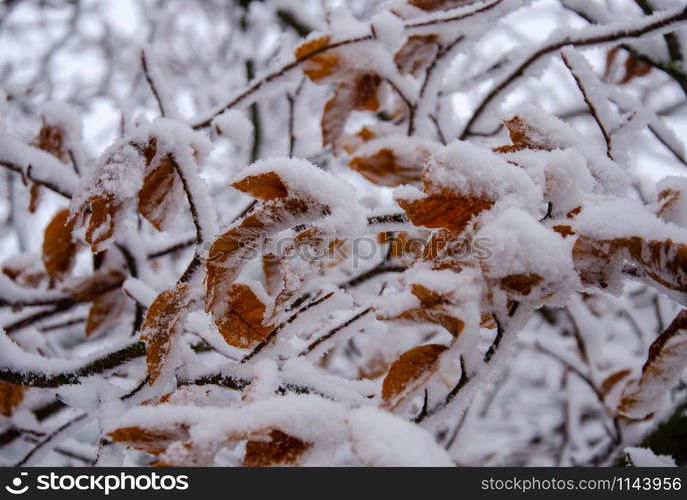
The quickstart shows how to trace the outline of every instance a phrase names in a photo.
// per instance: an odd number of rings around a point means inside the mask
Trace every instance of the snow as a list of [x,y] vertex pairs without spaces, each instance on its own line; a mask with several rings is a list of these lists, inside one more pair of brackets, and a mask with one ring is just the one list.
[[281,157],[276,157],[257,161],[243,170],[232,182],[237,182],[247,177],[272,172],[276,173],[287,187],[290,196],[318,201],[331,209],[330,213],[318,222],[318,226],[333,235],[342,236],[354,236],[364,232],[367,224],[365,211],[358,203],[354,188],[345,181],[333,175],[318,168],[308,161],[304,159]]
[[676,467],[675,460],[671,457],[667,455],[658,455],[648,448],[636,447],[628,447],[623,450],[627,455],[632,465],[636,467]]
[[236,145],[245,146],[251,144],[253,131],[253,124],[241,111],[233,109],[228,109],[216,117],[212,121],[212,126],[219,135],[233,141]]
[[359,458],[363,465],[370,466],[397,467],[451,467],[455,465],[445,450],[437,445],[430,433],[397,416],[375,408],[362,408],[352,411],[348,416],[347,420],[354,452]]

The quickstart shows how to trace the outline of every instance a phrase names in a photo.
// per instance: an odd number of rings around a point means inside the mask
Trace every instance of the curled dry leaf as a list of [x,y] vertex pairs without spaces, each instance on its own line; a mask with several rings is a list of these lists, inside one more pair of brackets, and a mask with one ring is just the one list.
[[70,273],[73,268],[77,251],[77,245],[72,239],[72,232],[74,225],[74,221],[69,219],[69,209],[63,209],[57,213],[46,227],[44,234],[44,238],[42,248],[42,260],[47,273],[54,278],[60,280]]
[[[32,145],[55,156],[62,163],[66,164],[70,161],[69,152],[65,146],[66,133],[61,126],[47,122],[44,116],[42,125],[36,138],[32,141]],[[36,183],[30,183],[29,194],[29,212],[34,214],[37,209],[42,193],[42,187]]]
[[10,416],[15,408],[20,404],[23,399],[25,388],[21,386],[4,382],[0,382],[0,413],[4,416]]
[[[142,186],[138,193],[138,212],[143,216],[158,230],[164,230],[173,219],[177,212],[172,205],[176,205],[176,200],[182,196],[183,184],[176,170],[173,157],[169,153],[155,163],[148,162],[148,165]],[[152,145],[157,141],[151,141]]]
[[263,323],[266,318],[267,306],[256,293],[250,285],[242,283],[235,283],[230,286],[224,315],[215,321],[220,333],[229,345],[240,348],[246,348],[253,347],[265,338],[268,333],[272,330],[272,326]]
[[683,310],[676,317],[666,330],[660,334],[650,347],[647,360],[642,369],[641,377],[637,383],[625,388],[618,411],[624,416],[634,419],[644,419],[655,411],[668,390],[676,384],[687,366],[687,310]]
[[297,465],[299,458],[313,445],[278,430],[270,431],[268,440],[251,440],[247,442],[243,465],[247,467],[262,467],[292,465]]
[[519,151],[524,149],[543,150],[552,150],[556,146],[550,142],[546,135],[542,133],[537,127],[518,116],[514,117],[504,122],[504,124],[508,130],[512,145],[508,145],[494,148],[494,152],[505,153]]
[[397,406],[409,394],[424,383],[429,376],[435,371],[441,354],[446,350],[446,346],[435,344],[429,344],[416,347],[402,354],[391,366],[383,382],[382,391],[382,397],[386,405],[392,408]]
[[171,351],[173,339],[181,332],[192,299],[191,294],[191,286],[186,283],[180,283],[174,288],[166,290],[159,294],[148,309],[141,330],[141,338],[146,344],[146,358],[151,385],[161,374],[167,357]]
[[605,378],[601,383],[599,391],[604,397],[608,395],[616,387],[633,372],[629,369],[623,369],[612,373]]

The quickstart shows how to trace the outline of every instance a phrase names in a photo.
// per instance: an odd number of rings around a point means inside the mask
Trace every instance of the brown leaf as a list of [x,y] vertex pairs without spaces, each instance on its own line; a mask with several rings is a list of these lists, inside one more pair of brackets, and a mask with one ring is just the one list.
[[332,96],[325,105],[321,121],[323,142],[324,146],[335,144],[338,138],[342,136],[346,122],[351,112],[355,110],[364,111],[376,111],[379,107],[377,92],[382,81],[380,77],[373,73],[359,73],[349,79],[339,82]]
[[629,53],[624,65],[625,69],[625,75],[618,83],[621,85],[628,83],[634,78],[647,75],[652,70],[652,66],[631,54]]
[[144,452],[154,455],[159,455],[163,453],[169,445],[177,441],[183,441],[188,439],[188,427],[185,425],[179,425],[174,428],[166,429],[156,429],[144,428],[136,426],[118,428],[109,433],[110,438],[114,441]]
[[400,73],[417,76],[423,72],[429,66],[436,56],[439,50],[438,37],[436,34],[428,34],[424,35],[413,35],[409,36],[406,42],[397,52],[394,57],[394,61],[399,69]]
[[90,216],[85,236],[85,240],[91,247],[93,253],[97,253],[104,249],[103,244],[113,236],[119,214],[123,204],[115,199],[114,195],[109,194],[102,196],[95,196],[89,199],[86,204],[90,212]]
[[534,126],[518,116],[515,116],[509,120],[505,120],[504,124],[508,130],[512,144],[505,146],[494,148],[495,152],[505,153],[523,150],[523,149],[546,150],[552,150],[556,146],[550,142],[544,134],[543,134]]
[[59,125],[47,123],[44,118],[42,126],[37,136],[33,141],[32,144],[38,148],[51,154],[66,165],[70,160],[69,152],[65,145],[65,132]]
[[276,198],[282,198],[288,196],[288,188],[279,175],[275,172],[267,172],[259,174],[247,176],[240,180],[232,184],[233,187],[262,201],[267,201]]
[[500,279],[501,288],[502,287],[508,292],[524,296],[529,295],[535,287],[544,281],[543,277],[534,273],[511,275]]
[[424,162],[431,153],[426,150],[424,156],[422,153],[415,158],[410,158],[407,156],[399,156],[391,148],[382,148],[372,154],[365,156],[354,156],[349,163],[349,167],[358,172],[371,182],[382,186],[395,187],[402,184],[419,183]]
[[69,218],[69,209],[65,208],[57,213],[46,227],[44,233],[44,238],[42,248],[42,260],[45,268],[49,275],[59,280],[63,279],[67,275],[72,271],[75,261],[77,250],[77,245],[72,239],[72,233],[74,226],[74,221]]
[[97,334],[112,326],[119,324],[126,307],[127,295],[120,289],[115,289],[96,298],[92,303],[87,318],[85,330],[86,336]]
[[10,416],[15,408],[21,403],[24,395],[25,388],[21,386],[4,382],[0,382],[0,413],[4,416]]
[[398,199],[398,203],[405,212],[408,218],[414,225],[432,228],[447,228],[459,233],[463,231],[473,217],[493,206],[494,202],[490,200],[485,200],[469,196],[460,196],[445,190],[439,193],[433,193],[418,199]]
[[88,276],[80,277],[70,281],[62,290],[67,293],[79,302],[92,302],[104,294],[120,287],[125,280],[125,276],[122,272],[112,269],[101,269]]
[[170,205],[183,191],[183,184],[177,172],[171,155],[166,155],[155,165],[151,168],[144,178],[143,185],[138,193],[138,211],[159,231],[164,230],[177,213]]
[[647,360],[642,369],[641,377],[637,384],[625,388],[619,409],[620,413],[629,418],[636,419],[643,419],[652,414],[656,409],[667,391],[671,389],[678,381],[687,366],[687,310],[683,310],[676,317],[666,330],[660,334],[650,347]]
[[246,348],[253,347],[265,338],[268,333],[272,330],[272,326],[262,324],[268,307],[260,299],[249,285],[234,282],[229,289],[228,298],[223,316],[214,320],[220,333],[229,345],[240,348]]
[[42,190],[40,185],[36,183],[31,183],[29,190],[29,205],[28,209],[29,213],[35,213],[38,207],[40,201],[42,197]]
[[393,408],[397,406],[405,395],[409,394],[419,387],[436,368],[440,355],[446,350],[446,346],[435,344],[428,344],[411,349],[400,356],[391,366],[383,382],[382,391],[382,397],[386,405]]
[[311,39],[305,42],[298,47],[295,52],[295,58],[300,61],[304,61],[303,66],[303,72],[314,82],[320,81],[332,75],[340,70],[342,66],[342,61],[340,55],[333,50],[327,50],[330,40],[330,36],[322,36],[322,37]]
[[160,375],[167,357],[171,350],[173,340],[181,331],[192,299],[190,294],[191,286],[186,283],[180,283],[174,288],[166,290],[159,294],[148,309],[141,330],[141,338],[146,344],[146,358],[151,385]]
[[312,443],[308,443],[277,430],[272,430],[269,435],[269,441],[255,440],[251,440],[246,443],[246,451],[243,462],[244,467],[266,467],[273,466],[296,465],[302,454],[312,447]]

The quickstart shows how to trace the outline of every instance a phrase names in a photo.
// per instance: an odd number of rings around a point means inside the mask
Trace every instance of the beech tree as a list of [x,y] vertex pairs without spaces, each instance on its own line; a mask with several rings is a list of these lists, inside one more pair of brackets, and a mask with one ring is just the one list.
[[3,464],[226,466],[323,465],[385,466],[687,464],[685,367],[687,356],[687,160],[682,139],[687,89],[687,10],[682,0],[308,0],[80,1],[13,0],[0,8],[0,165],[4,171],[0,245],[0,443]]

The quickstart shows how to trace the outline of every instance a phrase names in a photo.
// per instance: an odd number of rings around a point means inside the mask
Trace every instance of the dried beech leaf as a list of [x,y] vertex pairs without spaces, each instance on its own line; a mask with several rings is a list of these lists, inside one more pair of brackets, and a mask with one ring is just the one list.
[[341,68],[342,64],[341,58],[334,50],[326,50],[329,44],[330,36],[324,36],[306,41],[297,48],[295,52],[295,58],[298,60],[304,60],[303,66],[303,72],[314,82],[320,81],[334,74]]
[[122,316],[126,309],[127,295],[120,289],[115,289],[96,298],[92,303],[88,313],[85,330],[86,336],[97,334],[112,326],[119,324]]
[[247,442],[243,465],[247,467],[262,467],[292,465],[296,465],[302,454],[312,447],[312,444],[286,434],[278,430],[272,430],[269,435],[269,441],[251,440]]
[[555,145],[551,144],[547,137],[534,127],[518,116],[505,121],[504,124],[508,130],[512,144],[500,147],[494,149],[495,152],[506,153],[525,149],[542,150],[551,150],[555,148]]
[[123,204],[117,201],[114,196],[109,194],[104,196],[95,196],[88,200],[87,205],[90,211],[90,216],[85,236],[85,240],[91,247],[94,254],[104,249],[104,244],[113,237],[118,216]]
[[46,227],[44,233],[44,238],[42,248],[42,260],[45,268],[49,275],[57,279],[61,279],[70,273],[73,268],[77,251],[77,245],[72,239],[72,232],[74,225],[74,221],[69,219],[69,209],[63,209],[57,213]]
[[628,83],[635,78],[647,75],[652,70],[652,66],[631,54],[629,53],[624,65],[625,69],[625,74],[622,79],[618,83],[621,85]]
[[529,295],[535,287],[544,281],[543,277],[534,273],[526,274],[510,275],[500,279],[500,284],[502,288],[511,293],[524,296]]
[[391,366],[383,382],[382,391],[382,397],[386,405],[393,407],[397,406],[404,395],[409,394],[425,381],[436,368],[440,355],[446,350],[446,346],[435,344],[428,344],[411,349],[400,356]]
[[125,275],[121,271],[110,269],[101,269],[91,275],[75,279],[71,281],[64,287],[63,291],[67,293],[80,302],[92,302],[104,294],[120,287],[125,279]]
[[250,286],[240,283],[234,283],[229,289],[224,315],[215,321],[220,333],[229,345],[240,348],[251,348],[264,339],[273,328],[269,325],[263,325],[267,309],[267,305],[263,303]]
[[[394,187],[404,184],[419,182],[424,162],[419,163],[408,162],[408,158],[396,155],[392,149],[386,148],[382,148],[373,154],[366,156],[354,156],[349,163],[349,167],[358,172],[371,182],[383,186]],[[426,157],[431,153],[428,150]]]
[[142,186],[138,193],[138,211],[158,230],[164,230],[176,214],[176,210],[170,207],[171,202],[183,193],[183,185],[174,165],[174,161],[170,155],[165,155],[146,175]]
[[658,194],[657,199],[659,206],[657,214],[662,220],[671,221],[674,219],[673,211],[674,213],[682,192],[671,189],[664,189]]
[[21,386],[4,382],[0,382],[0,413],[4,416],[10,416],[15,408],[20,404],[23,399],[25,388]]
[[423,72],[431,63],[435,58],[439,50],[438,37],[436,34],[427,34],[425,35],[413,35],[409,36],[406,42],[398,51],[394,56],[394,60],[401,73],[417,76]]
[[31,143],[38,148],[51,154],[66,165],[70,160],[69,152],[65,145],[65,132],[60,126],[46,122],[44,118],[42,126],[37,136]]
[[42,189],[40,185],[36,183],[31,183],[29,190],[29,204],[28,209],[29,213],[35,213],[42,197]]
[[173,429],[151,429],[134,426],[130,427],[121,427],[109,433],[110,438],[114,441],[144,452],[154,455],[159,455],[163,453],[169,445],[177,441],[183,441],[188,439],[187,426],[181,425]]
[[322,129],[323,145],[333,145],[342,135],[350,113],[355,110],[366,111],[376,111],[379,107],[377,92],[381,83],[381,78],[373,73],[356,74],[352,79],[344,80],[337,85],[333,95],[325,105],[321,121]]
[[171,349],[173,339],[181,332],[191,300],[191,286],[186,283],[180,283],[174,288],[166,290],[159,294],[148,309],[141,330],[141,338],[146,344],[146,358],[151,385],[160,376],[166,359]]
[[407,200],[399,198],[398,203],[405,212],[408,218],[414,225],[432,228],[447,228],[459,233],[463,231],[472,218],[482,212],[491,208],[495,202],[468,196],[458,196],[448,191],[430,194],[423,198]]
[[644,419],[655,411],[665,395],[678,381],[687,366],[687,310],[683,310],[676,317],[666,330],[660,334],[650,347],[647,360],[643,367],[641,377],[637,384],[628,387],[624,390],[619,412],[628,418],[637,419]]
[[276,198],[282,198],[288,196],[288,188],[277,173],[273,172],[267,172],[256,175],[247,176],[240,180],[232,184],[233,187],[262,201],[267,201]]

